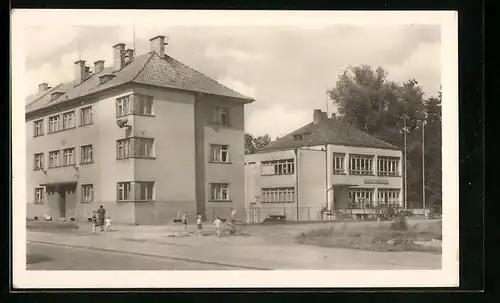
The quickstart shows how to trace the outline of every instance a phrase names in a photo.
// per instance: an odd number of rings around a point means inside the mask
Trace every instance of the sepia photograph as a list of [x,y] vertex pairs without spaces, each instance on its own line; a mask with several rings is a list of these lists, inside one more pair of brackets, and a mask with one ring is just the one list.
[[14,285],[24,288],[147,287],[367,287],[458,286],[458,116],[457,14],[452,12],[374,12],[195,11],[17,10],[13,15],[12,51],[13,87],[12,132],[22,134],[13,139],[13,259]]

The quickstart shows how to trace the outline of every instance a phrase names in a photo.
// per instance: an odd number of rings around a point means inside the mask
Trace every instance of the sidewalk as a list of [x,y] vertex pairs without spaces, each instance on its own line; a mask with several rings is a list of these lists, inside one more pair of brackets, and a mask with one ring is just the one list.
[[[209,263],[251,269],[308,269],[312,270],[327,269],[348,269],[352,270],[373,269],[440,269],[441,255],[435,254],[415,252],[376,252],[345,249],[306,246],[293,243],[293,239],[263,234],[253,234],[249,236],[214,237],[212,227],[205,230],[212,235],[199,237],[191,236],[174,237],[168,236],[181,233],[181,227],[172,225],[162,226],[114,226],[118,231],[91,234],[91,226],[82,225],[77,233],[63,233],[27,232],[27,241],[71,246],[99,250],[103,250],[141,255],[152,255],[160,257],[196,262]],[[260,231],[265,233],[265,228]]]

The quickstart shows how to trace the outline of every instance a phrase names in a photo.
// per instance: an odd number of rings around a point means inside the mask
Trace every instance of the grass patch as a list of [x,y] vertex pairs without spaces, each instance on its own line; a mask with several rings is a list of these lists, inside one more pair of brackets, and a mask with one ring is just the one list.
[[410,251],[441,252],[441,245],[423,245],[420,243],[431,243],[432,240],[442,240],[442,229],[441,220],[438,221],[426,221],[415,223],[407,223],[407,230],[393,230],[393,222],[363,222],[341,223],[322,228],[314,229],[301,233],[295,237],[296,241],[301,244],[326,247],[349,248],[376,251]]

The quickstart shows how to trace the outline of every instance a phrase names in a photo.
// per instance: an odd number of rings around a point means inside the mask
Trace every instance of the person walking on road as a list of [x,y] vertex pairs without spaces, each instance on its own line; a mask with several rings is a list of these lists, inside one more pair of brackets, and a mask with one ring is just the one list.
[[217,216],[213,223],[215,227],[216,231],[217,237],[220,237],[220,231],[222,226],[222,222],[218,216]]
[[104,231],[104,225],[106,212],[102,204],[98,210],[97,209],[97,214],[98,224],[96,225],[100,226],[100,230],[101,232]]

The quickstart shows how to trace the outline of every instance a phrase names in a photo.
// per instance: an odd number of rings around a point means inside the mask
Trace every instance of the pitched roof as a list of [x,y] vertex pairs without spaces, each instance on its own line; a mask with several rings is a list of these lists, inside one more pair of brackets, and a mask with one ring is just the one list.
[[[310,123],[279,139],[273,142],[269,145],[257,151],[258,153],[271,151],[291,149],[309,146],[315,146],[329,144],[348,146],[400,150],[397,147],[348,125],[338,120],[323,118],[318,124]],[[297,140],[293,137],[297,135],[304,135],[302,140]]]
[[[129,63],[119,71],[115,72],[109,67],[98,73],[93,74],[81,84],[75,86],[75,81],[60,84],[44,92],[29,96],[26,99],[27,104],[25,109],[27,113],[31,112],[80,97],[129,83],[145,84],[169,88],[179,89],[193,92],[197,92],[234,98],[243,100],[247,102],[253,102],[252,98],[245,96],[223,85],[193,69],[166,55],[163,59],[156,52],[151,52],[136,57]],[[113,74],[115,77],[103,84],[99,85],[99,77],[105,74]],[[52,101],[51,95],[54,91],[64,93],[59,97]]]

